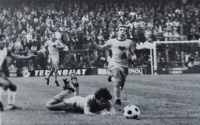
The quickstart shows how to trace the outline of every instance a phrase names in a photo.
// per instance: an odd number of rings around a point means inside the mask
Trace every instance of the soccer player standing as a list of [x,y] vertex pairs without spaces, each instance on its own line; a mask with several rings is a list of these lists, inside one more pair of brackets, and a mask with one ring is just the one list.
[[16,55],[10,52],[10,49],[9,51],[6,45],[5,36],[6,35],[0,34],[0,111],[2,111],[4,110],[2,102],[2,99],[5,92],[6,91],[8,90],[8,103],[7,110],[11,109],[19,109],[20,107],[15,106],[15,99],[16,95],[17,87],[8,77],[9,77],[9,73],[8,66],[6,58],[7,57],[9,56],[15,59],[21,60],[26,59],[31,59],[35,55],[25,56]]
[[57,80],[59,65],[58,67],[59,61],[59,50],[64,49],[64,46],[61,41],[56,39],[56,37],[55,33],[52,33],[51,38],[51,39],[45,42],[44,48],[46,48],[47,49],[49,53],[49,57],[51,64],[51,69],[49,74],[45,77],[46,81],[46,84],[49,85],[49,79],[50,77],[53,73],[54,71],[55,75],[55,83],[58,87],[59,85],[58,80]]
[[128,39],[127,38],[127,29],[125,25],[119,25],[117,29],[117,37],[109,40],[102,46],[100,46],[93,41],[92,40],[92,44],[94,48],[100,51],[104,51],[110,49],[111,49],[112,53],[112,57],[109,62],[108,67],[108,74],[114,78],[114,88],[115,104],[117,105],[121,105],[120,92],[123,88],[125,83],[126,78],[128,74],[128,59],[131,58],[132,60],[136,58],[134,51],[135,49],[134,42]]

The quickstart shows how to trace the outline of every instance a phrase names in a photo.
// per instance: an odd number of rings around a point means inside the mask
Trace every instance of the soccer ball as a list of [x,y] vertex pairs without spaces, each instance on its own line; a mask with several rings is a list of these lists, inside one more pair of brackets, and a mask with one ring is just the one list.
[[133,105],[128,105],[124,107],[123,114],[125,118],[130,119],[139,119],[140,117],[140,110],[137,106]]

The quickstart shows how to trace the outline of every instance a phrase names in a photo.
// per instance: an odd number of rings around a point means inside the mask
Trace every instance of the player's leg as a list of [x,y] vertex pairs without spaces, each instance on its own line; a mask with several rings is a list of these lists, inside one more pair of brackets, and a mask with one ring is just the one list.
[[57,85],[55,86],[60,86],[57,79],[58,75],[58,73],[59,65],[58,67],[59,61],[59,55],[52,55],[52,66],[54,67],[54,71],[55,75],[54,74],[55,79],[55,83],[53,83]]
[[55,72],[54,70],[55,76],[55,82],[56,86],[60,86],[57,79],[58,75],[58,63],[56,63],[54,64]]
[[75,92],[75,87],[72,87],[75,85],[72,85],[69,81],[69,79],[68,81],[66,77],[65,79],[63,79],[64,84],[63,89],[64,90],[69,90],[73,92]]
[[75,96],[79,95],[79,85],[76,74],[74,73],[72,73],[71,76],[71,80],[75,90],[74,95]]
[[50,77],[53,73],[54,71],[52,67],[49,73],[45,78],[47,86],[48,84],[49,86],[49,81]]
[[15,99],[16,95],[17,87],[12,81],[7,78],[5,79],[7,80],[9,84],[8,89],[9,87],[8,92],[8,103],[7,110],[17,109],[21,109],[21,107],[19,107],[15,106]]
[[[4,110],[2,101],[4,94],[6,90],[4,89],[0,86],[0,111],[3,111]],[[1,83],[0,82],[0,84],[1,84]]]
[[71,84],[70,83],[67,79],[63,79],[64,83],[63,91],[57,95],[55,96],[47,102],[46,107],[50,110],[58,111],[62,111],[67,109],[71,109],[74,104],[75,103],[69,103],[74,101],[69,101],[74,99],[69,98],[71,99],[66,99],[64,102],[64,98],[65,98],[70,94],[75,91]]
[[107,77],[108,82],[112,82],[112,71],[108,69],[110,68],[106,67],[107,75],[108,73],[108,79]]
[[51,65],[51,68],[49,74],[48,73],[46,77],[45,75],[46,84],[49,85],[49,81],[50,77],[53,73],[54,72],[54,68],[52,64],[52,59],[50,55],[49,56],[49,61]]
[[119,69],[116,68],[112,70],[112,73],[115,80],[114,83],[114,89],[115,103],[117,105],[121,105],[121,101],[120,92],[124,83],[124,78],[122,74],[119,70]]
[[63,111],[65,109],[66,105],[63,101],[64,98],[68,96],[68,95],[72,93],[72,91],[70,90],[63,90],[62,92],[55,96],[47,102],[46,106],[49,110],[58,111]]
[[3,97],[5,93],[5,92],[8,88],[8,82],[7,84],[4,80],[3,82],[1,78],[0,85],[0,111],[3,111],[4,110],[3,106],[3,102],[1,101],[3,101]]

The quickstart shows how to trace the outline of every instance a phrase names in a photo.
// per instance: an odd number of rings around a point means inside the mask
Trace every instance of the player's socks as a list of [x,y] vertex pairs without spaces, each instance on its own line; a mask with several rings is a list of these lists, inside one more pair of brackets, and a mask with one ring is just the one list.
[[75,73],[72,73],[71,76],[71,80],[75,90],[74,95],[74,96],[78,96],[79,94],[79,83],[77,82],[77,78]]
[[56,86],[60,86],[57,80],[56,79],[54,84],[56,84]]
[[79,83],[77,82],[77,78],[75,74],[73,73],[72,72],[71,79],[72,83],[74,87],[79,87]]
[[47,78],[45,78],[47,86],[48,84],[49,86],[49,79]]
[[120,99],[116,99],[115,102],[116,108],[118,111],[122,111],[121,99],[120,101]]
[[15,101],[16,93],[16,91],[11,91],[9,88],[8,90],[8,104],[14,105]]
[[71,79],[72,83],[76,83],[77,82],[77,78],[75,73],[72,73],[71,75]]
[[77,82],[73,83],[72,83],[74,87],[75,90],[74,95],[74,96],[78,96],[79,94],[79,83]]
[[72,86],[70,82],[65,78],[66,79],[63,79],[64,84],[63,89],[63,90],[67,90],[67,89],[73,92],[76,90],[72,87]]
[[116,99],[115,104],[116,105],[121,105],[121,99]]
[[112,77],[110,76],[108,76],[108,80],[107,78],[108,82],[112,82]]
[[4,111],[3,105],[1,101],[0,104],[0,111]]
[[3,111],[4,110],[3,106],[2,101],[5,91],[1,86],[0,88],[0,111]]
[[14,105],[15,103],[16,91],[12,91],[8,90],[8,105],[6,109],[9,110],[21,109],[21,107],[18,107]]
[[0,101],[1,103],[5,92],[5,91],[1,86],[0,88]]

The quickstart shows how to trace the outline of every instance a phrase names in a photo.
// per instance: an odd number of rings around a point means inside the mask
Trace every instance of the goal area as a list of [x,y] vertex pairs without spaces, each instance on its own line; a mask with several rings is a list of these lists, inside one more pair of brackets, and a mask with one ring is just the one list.
[[152,74],[156,75],[159,74],[181,74],[196,73],[200,73],[200,41],[154,41],[153,43],[153,47],[151,51],[152,51],[151,55],[151,59],[152,65],[151,64]]

